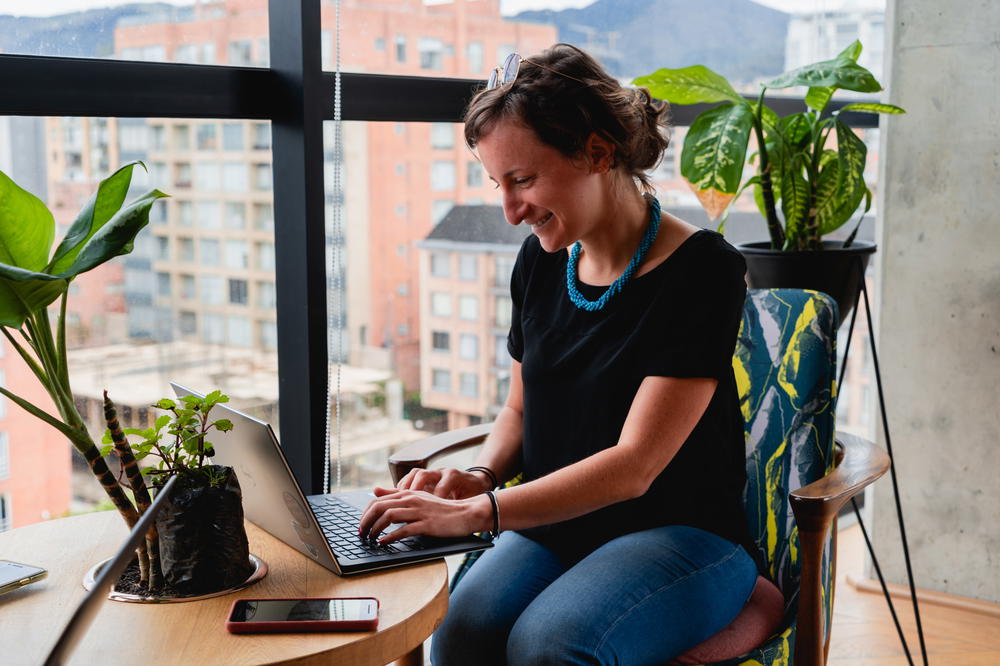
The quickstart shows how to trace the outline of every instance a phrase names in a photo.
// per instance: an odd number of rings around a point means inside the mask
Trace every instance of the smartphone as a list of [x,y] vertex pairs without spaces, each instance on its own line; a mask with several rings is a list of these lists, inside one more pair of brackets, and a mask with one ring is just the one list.
[[226,625],[227,630],[232,633],[354,631],[371,631],[377,629],[379,604],[377,599],[370,597],[353,598],[238,599],[232,605]]
[[0,594],[6,593],[28,584],[44,579],[47,575],[47,571],[42,568],[5,560],[0,560]]

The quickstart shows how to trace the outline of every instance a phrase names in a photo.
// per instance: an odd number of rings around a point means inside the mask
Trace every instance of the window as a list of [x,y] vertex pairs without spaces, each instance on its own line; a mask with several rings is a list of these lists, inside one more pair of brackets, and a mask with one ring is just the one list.
[[483,184],[483,169],[481,165],[478,161],[469,161],[467,164],[467,187],[481,187]]
[[478,317],[478,299],[476,296],[468,295],[463,295],[459,297],[459,317],[464,320],[475,321]]
[[270,242],[260,242],[255,244],[256,261],[256,265],[259,270],[266,270],[273,271],[275,268],[275,255],[274,244]]
[[384,52],[386,48],[385,38],[381,37],[374,38],[374,50],[378,52]]
[[179,316],[179,330],[182,335],[191,335],[197,332],[197,316],[195,312],[187,311],[180,311]]
[[199,162],[195,164],[194,173],[197,188],[203,191],[219,191],[221,187],[221,173],[220,164],[215,162]]
[[431,216],[432,224],[436,225],[438,223],[447,215],[454,206],[454,201],[450,200],[434,200],[432,204]]
[[441,393],[451,393],[451,374],[449,370],[439,369],[432,369],[432,390]]
[[238,151],[243,150],[243,124],[238,122],[228,122],[223,124],[223,150],[232,151]]
[[8,434],[5,432],[0,432],[0,480],[8,478],[10,474],[9,451]]
[[194,225],[194,220],[193,203],[190,201],[185,201],[177,201],[177,221],[181,226],[190,227]]
[[240,202],[226,202],[225,207],[224,226],[228,229],[238,230],[246,228],[246,208],[244,203]]
[[228,316],[227,323],[228,343],[233,346],[246,347],[252,346],[252,331],[250,319],[242,316]]
[[479,356],[479,339],[477,335],[464,333],[459,336],[459,358],[466,360],[477,360]]
[[494,285],[497,287],[509,287],[515,261],[516,257],[512,255],[495,255],[495,278]]
[[512,359],[509,353],[507,345],[507,336],[495,336],[495,352],[494,365],[499,368],[510,368]]
[[200,242],[201,264],[207,266],[218,266],[220,262],[220,244],[218,239],[212,238],[203,238]]
[[169,260],[170,256],[169,251],[169,238],[162,236],[155,236],[155,243],[156,251],[155,258],[159,260]]
[[168,297],[171,295],[171,276],[169,273],[161,272],[156,272],[157,292],[159,296]]
[[476,281],[478,278],[478,256],[471,254],[459,254],[459,279],[463,281]]
[[438,252],[430,253],[430,272],[432,277],[448,278],[450,274],[450,254]]
[[4,494],[0,494],[0,531],[6,531],[12,528],[12,520],[9,497]]
[[254,228],[263,231],[274,231],[273,206],[271,203],[253,203],[253,212]]
[[276,349],[277,345],[277,340],[276,323],[272,321],[258,321],[258,327],[260,334],[261,343],[264,348],[270,350]]
[[191,145],[190,138],[190,127],[185,124],[183,125],[176,125],[173,129],[173,147],[175,151],[183,151],[190,150]]
[[454,147],[455,129],[451,123],[433,123],[431,126],[431,147],[437,149],[449,149]]
[[252,40],[240,40],[229,42],[227,50],[227,61],[229,65],[238,66],[249,66],[253,64],[252,55]]
[[443,58],[445,49],[444,44],[441,40],[433,38],[420,38],[418,44],[418,48],[420,56],[420,65],[422,69],[439,70],[443,69]]
[[227,240],[225,246],[225,265],[229,268],[240,269],[249,267],[249,255],[247,242],[243,240]]
[[198,226],[204,229],[217,229],[221,227],[220,210],[220,206],[218,201],[204,200],[196,202],[195,207]]
[[240,279],[229,279],[229,303],[239,305],[248,305],[248,284],[246,280]]
[[180,44],[174,48],[173,60],[178,63],[197,64],[200,59],[200,52],[199,45],[195,44]]
[[474,373],[463,372],[459,374],[459,392],[461,396],[474,398],[478,397],[478,375]]
[[201,299],[204,304],[211,305],[222,305],[225,301],[223,290],[223,277],[216,275],[203,275],[200,280],[201,286]]
[[451,294],[442,292],[431,292],[431,314],[435,316],[444,317],[450,317],[452,313],[452,301]]
[[223,190],[227,192],[238,193],[246,192],[248,187],[247,180],[247,169],[245,163],[235,162],[228,162],[223,164]]
[[436,352],[450,352],[450,333],[443,331],[432,331],[432,350]]
[[253,150],[270,150],[271,146],[271,132],[270,123],[254,123],[252,127],[253,139]]
[[496,381],[496,386],[495,405],[503,405],[510,391],[510,379],[509,374],[501,375],[498,374]]
[[470,72],[477,74],[483,72],[484,62],[484,52],[482,42],[474,41],[467,44],[466,51],[466,55],[468,63],[468,68]]
[[495,326],[498,328],[509,328],[511,324],[512,310],[512,302],[509,296],[498,295],[495,300],[496,312],[496,319]]
[[406,36],[397,34],[395,37],[395,47],[396,61],[400,63],[406,62],[406,45],[407,41]]
[[200,124],[197,128],[196,143],[198,150],[214,150],[218,148],[217,137],[217,124],[211,123],[209,124]]
[[221,344],[225,341],[224,324],[224,320],[221,314],[207,313],[203,317],[203,322],[202,337],[203,341],[209,344]]
[[150,151],[162,151],[166,149],[166,136],[165,127],[162,125],[149,125],[150,139]]
[[192,184],[192,172],[190,163],[177,163],[175,169],[175,174],[174,183],[177,188],[190,188]]
[[433,161],[431,169],[431,189],[434,191],[447,191],[455,189],[456,181],[456,172],[454,162],[448,161]]
[[180,293],[182,298],[187,299],[192,299],[196,298],[196,285],[195,276],[188,274],[180,274]]
[[276,305],[276,296],[274,283],[269,281],[259,281],[256,283],[257,289],[257,306],[261,308],[274,308]]
[[263,191],[268,191],[272,189],[271,165],[266,163],[264,164],[257,164],[253,165],[254,175],[254,186],[256,190]]
[[194,242],[192,238],[182,238],[177,238],[178,248],[178,257],[180,262],[194,262]]

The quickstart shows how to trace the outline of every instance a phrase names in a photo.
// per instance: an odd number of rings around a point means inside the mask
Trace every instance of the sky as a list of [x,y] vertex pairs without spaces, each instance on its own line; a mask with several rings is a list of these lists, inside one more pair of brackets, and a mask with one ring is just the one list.
[[[25,16],[46,16],[96,7],[104,7],[135,2],[134,0],[0,0],[0,14],[9,14]],[[590,4],[595,0],[501,0],[503,13],[510,14],[529,9],[581,7]],[[758,3],[786,11],[794,9],[804,10],[818,8],[837,2],[837,0],[753,0]],[[166,0],[175,4],[192,4],[193,0]]]

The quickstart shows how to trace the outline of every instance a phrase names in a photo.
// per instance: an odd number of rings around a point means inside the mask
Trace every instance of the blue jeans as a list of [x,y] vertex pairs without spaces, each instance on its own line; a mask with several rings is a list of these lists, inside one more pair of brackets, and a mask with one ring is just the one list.
[[432,666],[503,664],[522,666],[541,664],[661,664],[723,629],[736,617],[751,594],[757,575],[755,564],[743,548],[703,530],[684,526],[668,526],[625,535],[608,542],[568,569],[548,548],[514,532],[503,532],[494,548],[484,553],[458,584],[450,599],[449,612],[431,640]]

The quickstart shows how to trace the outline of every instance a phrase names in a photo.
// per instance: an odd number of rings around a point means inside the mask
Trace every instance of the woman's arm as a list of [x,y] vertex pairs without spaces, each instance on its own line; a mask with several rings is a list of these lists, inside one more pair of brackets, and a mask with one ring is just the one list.
[[[567,520],[616,503],[641,496],[672,459],[697,424],[710,402],[718,383],[714,378],[646,377],[634,398],[617,444],[540,479],[496,492],[502,529],[521,529]],[[421,492],[376,489],[377,498],[363,514],[360,531],[364,535],[377,535],[391,523],[408,523],[383,539],[388,542],[414,534],[455,536],[492,529],[492,508],[485,494],[458,500],[447,500]],[[495,464],[497,475],[510,473],[513,432],[511,424],[506,424],[478,458],[483,465]],[[521,395],[520,366],[512,368],[511,394]],[[516,449],[520,447],[519,430]]]

